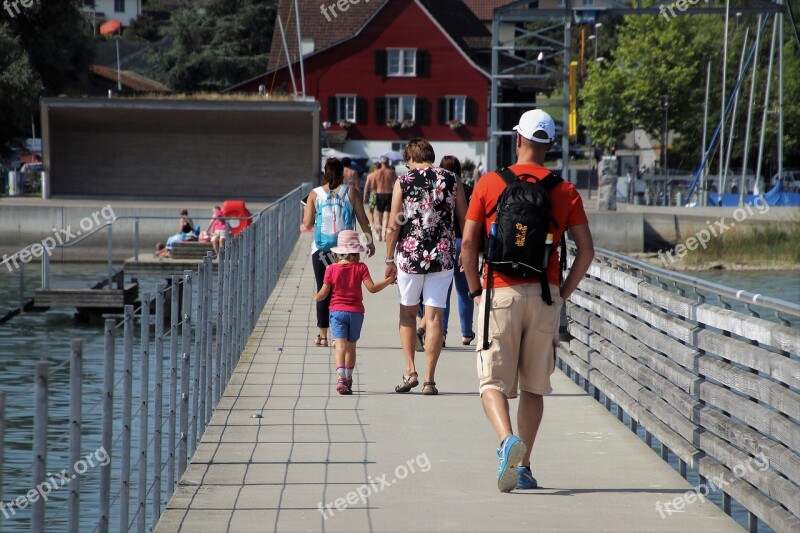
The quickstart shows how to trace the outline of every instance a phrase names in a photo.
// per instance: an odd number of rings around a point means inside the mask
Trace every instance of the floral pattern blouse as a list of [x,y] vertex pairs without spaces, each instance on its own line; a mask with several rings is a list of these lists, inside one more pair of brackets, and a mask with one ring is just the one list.
[[399,178],[403,199],[403,223],[398,248],[397,264],[399,269],[408,274],[424,274],[452,270],[455,262],[455,210],[457,191],[455,174],[439,167],[429,167],[425,169],[412,170]]

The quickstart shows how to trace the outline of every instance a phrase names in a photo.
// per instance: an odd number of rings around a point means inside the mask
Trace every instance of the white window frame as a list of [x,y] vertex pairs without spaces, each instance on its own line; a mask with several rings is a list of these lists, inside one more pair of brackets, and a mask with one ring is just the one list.
[[[340,95],[336,94],[336,100],[337,112],[336,116],[339,121],[345,120],[351,123],[357,123],[357,95],[346,94]],[[348,113],[348,101],[352,102],[351,110],[352,114]],[[344,113],[342,113],[343,109],[344,104]]]
[[[460,96],[454,96],[450,95],[445,97],[446,99],[446,103],[445,122],[449,122],[452,120],[459,120],[462,124],[466,124],[466,96],[458,95]],[[461,100],[461,111],[460,116],[453,116],[458,115],[458,111],[451,115],[451,104],[457,100]]]
[[[417,65],[416,63],[417,49],[407,48],[389,48],[386,50],[387,58],[386,63],[387,77],[415,77],[417,74]],[[392,73],[391,62],[391,56],[394,52],[398,54],[398,71]],[[409,72],[405,72],[405,59],[409,56],[412,58],[413,64],[412,70]]]
[[[403,113],[405,105],[410,101],[411,103],[411,115],[410,119],[416,123],[416,95],[386,95],[386,116],[387,120],[396,120],[400,122],[407,119]],[[398,116],[392,116],[391,111],[390,100],[397,99],[398,101]]]
[[125,0],[114,0],[114,11],[117,13],[124,13],[126,10],[126,4]]

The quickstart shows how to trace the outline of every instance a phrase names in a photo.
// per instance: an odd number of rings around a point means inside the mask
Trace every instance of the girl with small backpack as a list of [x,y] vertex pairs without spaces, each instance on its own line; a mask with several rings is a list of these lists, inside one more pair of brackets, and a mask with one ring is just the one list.
[[[342,162],[336,158],[330,158],[326,161],[323,178],[323,185],[314,189],[307,198],[302,225],[303,230],[314,230],[314,240],[312,244],[312,265],[315,277],[317,292],[322,288],[326,267],[336,262],[331,250],[337,245],[338,235],[342,230],[354,230],[355,219],[364,233],[370,237],[366,250],[368,256],[374,255],[375,251],[371,236],[371,227],[368,221],[360,194],[353,188],[344,183],[344,167]],[[314,341],[315,346],[328,347],[328,330],[330,326],[330,295],[317,303],[316,308],[318,333]]]
[[366,264],[360,262],[360,254],[367,249],[360,243],[357,232],[350,230],[344,230],[339,233],[337,246],[332,249],[338,260],[335,264],[330,265],[326,270],[322,287],[313,297],[318,302],[330,297],[330,322],[335,344],[335,358],[337,377],[337,393],[344,395],[352,394],[352,376],[356,361],[356,344],[359,339],[364,319],[365,309],[363,303],[362,283],[370,293],[377,293],[395,281],[395,276],[391,276],[377,283],[373,282]]

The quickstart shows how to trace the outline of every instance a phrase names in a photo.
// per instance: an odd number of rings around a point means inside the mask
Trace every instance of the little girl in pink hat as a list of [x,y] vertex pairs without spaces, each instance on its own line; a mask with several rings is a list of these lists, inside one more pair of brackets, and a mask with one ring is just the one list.
[[326,268],[323,284],[320,290],[314,294],[314,301],[323,301],[332,290],[330,309],[330,324],[335,345],[336,372],[338,377],[337,392],[343,395],[352,394],[352,376],[356,360],[356,343],[360,337],[365,311],[363,303],[362,282],[370,293],[377,293],[395,281],[394,276],[377,283],[373,282],[366,264],[360,262],[360,254],[367,250],[360,242],[358,234],[352,230],[343,230],[338,234],[336,247],[332,248],[332,252],[337,255],[338,261]]

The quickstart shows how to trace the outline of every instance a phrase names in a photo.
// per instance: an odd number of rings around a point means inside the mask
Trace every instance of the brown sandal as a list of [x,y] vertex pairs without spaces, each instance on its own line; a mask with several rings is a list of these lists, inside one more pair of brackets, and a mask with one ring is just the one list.
[[314,340],[314,344],[317,346],[324,347],[328,347],[328,343],[327,338],[323,338],[318,334]]
[[395,387],[395,392],[400,393],[404,393],[408,392],[419,384],[417,371],[408,374],[404,374],[401,383]]
[[438,390],[435,382],[430,381],[428,382],[424,382],[422,392],[423,395],[438,395]]

